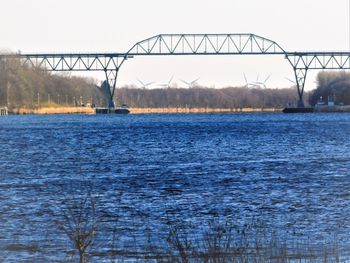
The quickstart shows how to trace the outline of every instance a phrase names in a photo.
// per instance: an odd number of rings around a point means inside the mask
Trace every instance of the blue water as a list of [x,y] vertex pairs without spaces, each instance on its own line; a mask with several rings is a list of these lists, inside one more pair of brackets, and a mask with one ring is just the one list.
[[343,247],[350,247],[350,114],[298,114],[294,115],[274,114],[196,114],[190,115],[155,115],[93,116],[85,115],[9,116],[0,118],[0,260],[26,259],[41,262],[67,257],[63,252],[71,248],[69,240],[57,226],[56,220],[62,213],[64,200],[72,200],[87,191],[95,198],[100,220],[99,250],[107,249],[107,240],[112,229],[117,229],[120,243],[127,250],[140,250],[145,242],[145,234],[148,230],[159,237],[166,235],[166,227],[169,220],[178,221],[197,226],[213,219],[231,220],[240,226],[258,219],[268,231],[275,231],[295,240],[307,239],[312,244],[332,242],[336,239]]

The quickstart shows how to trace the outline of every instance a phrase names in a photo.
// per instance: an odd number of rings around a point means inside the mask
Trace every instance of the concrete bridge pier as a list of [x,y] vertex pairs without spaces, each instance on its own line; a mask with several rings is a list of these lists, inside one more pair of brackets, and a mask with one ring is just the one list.
[[103,93],[106,97],[107,98],[106,107],[111,110],[114,110],[116,107],[114,100],[115,91],[116,87],[117,78],[118,74],[118,69],[114,70],[105,70],[105,78],[106,80],[102,83],[101,87],[100,87]]

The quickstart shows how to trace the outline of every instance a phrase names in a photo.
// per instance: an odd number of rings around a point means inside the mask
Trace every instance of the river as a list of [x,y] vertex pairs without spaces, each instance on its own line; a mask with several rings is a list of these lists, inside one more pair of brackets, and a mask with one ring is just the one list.
[[166,237],[169,222],[180,222],[184,225],[197,227],[213,220],[224,222],[230,220],[240,227],[258,221],[268,233],[275,232],[289,240],[305,240],[314,246],[335,243],[347,250],[350,246],[350,114],[298,114],[292,115],[261,113],[257,114],[226,114],[102,115],[24,115],[0,117],[0,260],[9,261],[25,260],[40,262],[70,259],[71,243],[62,229],[64,211],[67,202],[86,196],[93,197],[95,209],[99,219],[96,251],[107,251],[111,241],[112,231],[118,238],[119,246],[125,251],[136,251],[144,249],[147,240],[146,233],[159,238]]

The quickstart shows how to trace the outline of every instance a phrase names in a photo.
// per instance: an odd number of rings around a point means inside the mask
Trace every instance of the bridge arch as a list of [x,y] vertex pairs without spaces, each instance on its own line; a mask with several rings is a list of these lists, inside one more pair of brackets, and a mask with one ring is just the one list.
[[[286,51],[276,42],[272,40],[255,34],[247,33],[240,34],[234,33],[236,34],[161,34],[150,37],[135,43],[126,53],[118,68],[117,73],[119,69],[127,59],[136,56],[160,56],[207,55],[282,55],[291,63]],[[111,94],[114,94],[117,74],[115,80],[111,81]],[[299,90],[298,82],[297,80],[298,92],[300,100],[302,102],[302,94]],[[303,105],[300,101],[298,104]]]
[[159,55],[248,55],[273,54],[280,55],[286,53],[282,47],[274,41],[254,34],[160,34],[158,35],[147,38],[136,43],[126,52],[126,56]]

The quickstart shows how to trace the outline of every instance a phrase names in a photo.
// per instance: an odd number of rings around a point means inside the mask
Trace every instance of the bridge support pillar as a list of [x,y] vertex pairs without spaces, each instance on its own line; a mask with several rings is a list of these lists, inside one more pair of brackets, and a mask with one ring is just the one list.
[[103,91],[107,98],[107,107],[110,109],[115,109],[114,95],[115,95],[116,84],[118,75],[118,68],[115,70],[111,70],[109,71],[105,70],[105,76],[106,80],[103,82],[102,87]]
[[298,101],[298,108],[304,108],[305,106],[303,99],[305,83],[307,75],[307,68],[302,69],[294,68],[295,77],[299,100]]

